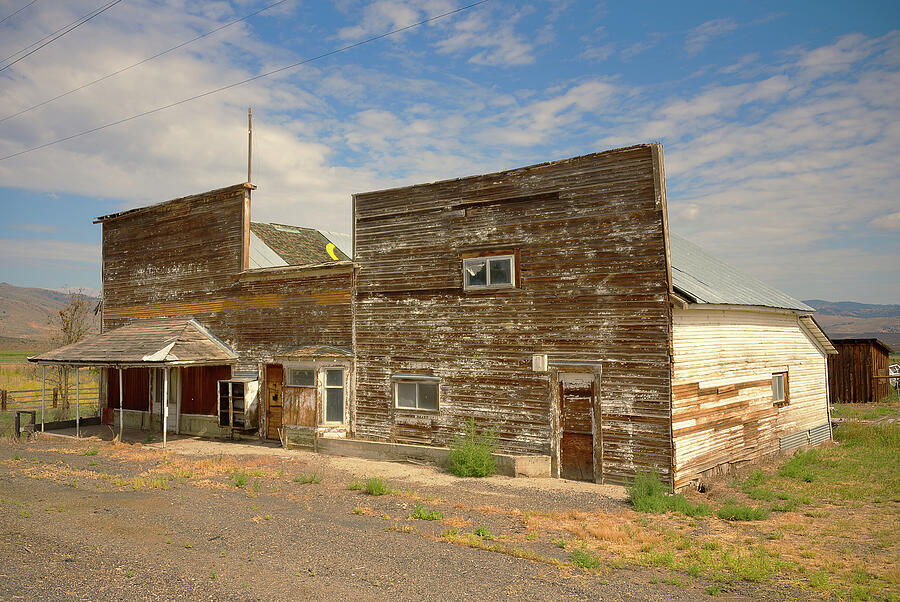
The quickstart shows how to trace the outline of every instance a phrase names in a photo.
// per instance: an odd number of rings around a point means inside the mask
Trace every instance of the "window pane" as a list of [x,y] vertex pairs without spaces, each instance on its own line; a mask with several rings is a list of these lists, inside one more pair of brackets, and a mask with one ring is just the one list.
[[464,273],[466,281],[466,286],[483,286],[487,284],[486,260],[482,259],[472,259],[464,261]]
[[434,384],[418,383],[418,392],[419,396],[418,401],[418,409],[437,410],[438,394],[438,384]]
[[291,386],[315,386],[315,370],[288,369],[288,377],[287,384]]
[[489,261],[490,269],[490,283],[493,285],[511,284],[511,259],[506,258],[504,259],[493,259]]
[[396,384],[397,406],[405,408],[416,408],[416,383],[410,383],[400,382]]
[[343,387],[343,369],[326,369],[326,386],[330,387],[335,386]]
[[773,375],[772,379],[772,383],[773,401],[784,401],[784,379],[783,375],[779,374],[777,375]]
[[326,422],[343,422],[344,392],[343,388],[326,389],[326,414],[325,418]]

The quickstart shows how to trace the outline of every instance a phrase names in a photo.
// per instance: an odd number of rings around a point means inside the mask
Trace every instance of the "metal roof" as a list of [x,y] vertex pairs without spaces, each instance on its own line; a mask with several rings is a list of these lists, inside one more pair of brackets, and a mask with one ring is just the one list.
[[29,361],[41,363],[84,365],[194,365],[235,363],[237,354],[194,319],[176,318],[154,318],[137,320],[123,326],[72,344],[29,358]]
[[[251,222],[251,257],[255,259],[256,267],[271,267],[289,265],[305,265],[325,263],[351,259],[340,243],[335,242],[330,235],[317,229],[273,223]],[[262,263],[272,252],[285,263],[278,262],[266,264]],[[329,254],[329,244],[335,256]],[[257,244],[253,245],[255,236]]]
[[727,264],[711,255],[699,247],[676,235],[670,233],[669,237],[672,268],[673,287],[678,293],[688,297],[690,301],[699,303],[769,307],[796,310],[813,313],[814,309],[798,300]]

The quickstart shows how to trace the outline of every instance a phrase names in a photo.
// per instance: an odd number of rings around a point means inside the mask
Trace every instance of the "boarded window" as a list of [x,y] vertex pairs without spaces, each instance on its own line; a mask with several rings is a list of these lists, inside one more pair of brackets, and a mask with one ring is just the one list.
[[439,383],[432,377],[425,377],[419,382],[413,377],[408,377],[403,380],[394,382],[395,404],[397,408],[437,411],[439,406]]
[[287,369],[287,386],[312,387],[316,386],[315,370],[311,369]]
[[342,423],[344,418],[344,370],[340,368],[325,368],[325,422],[336,423]]

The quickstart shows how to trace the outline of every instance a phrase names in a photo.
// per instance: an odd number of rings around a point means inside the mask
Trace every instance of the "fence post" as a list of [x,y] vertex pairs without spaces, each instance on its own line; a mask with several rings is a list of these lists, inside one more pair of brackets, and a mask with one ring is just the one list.
[[58,391],[57,387],[54,387],[53,390],[52,406],[53,408],[57,408],[58,404]]
[[0,404],[2,404],[2,406],[0,406],[0,410],[5,411],[3,412],[7,411],[7,391],[5,390],[0,390]]

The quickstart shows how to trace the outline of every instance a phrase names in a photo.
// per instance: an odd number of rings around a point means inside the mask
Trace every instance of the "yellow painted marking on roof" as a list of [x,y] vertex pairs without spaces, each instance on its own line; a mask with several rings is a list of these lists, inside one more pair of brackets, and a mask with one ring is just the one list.
[[328,243],[326,246],[326,250],[329,255],[333,260],[338,261],[340,258],[336,255],[335,250],[336,246],[332,243]]

